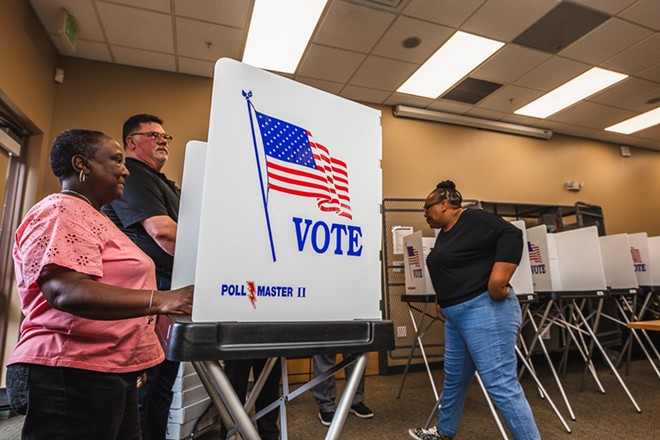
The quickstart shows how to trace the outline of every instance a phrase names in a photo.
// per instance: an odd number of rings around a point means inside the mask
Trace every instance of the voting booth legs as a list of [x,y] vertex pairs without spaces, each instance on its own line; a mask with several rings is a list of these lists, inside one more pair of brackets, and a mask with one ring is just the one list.
[[[410,366],[416,350],[419,347],[429,379],[435,400],[439,401],[439,395],[432,374],[424,346],[422,340],[424,336],[436,323],[441,324],[435,310],[435,295],[419,294],[413,295],[402,295],[401,301],[406,303],[415,334],[412,341],[412,345],[407,360],[396,397],[400,398]],[[415,304],[423,304],[423,307],[418,306]],[[417,321],[415,314],[419,317]]]
[[335,415],[326,435],[326,439],[331,440],[338,439],[344,424],[366,366],[369,353],[361,353],[347,358],[316,378],[293,391],[289,390],[286,358],[280,358],[282,373],[282,395],[276,400],[251,417],[249,415],[269,375],[278,359],[273,357],[267,361],[245,403],[242,404],[227,375],[218,362],[212,361],[192,362],[219,413],[224,425],[230,427],[227,434],[229,439],[234,433],[240,433],[244,440],[257,440],[262,439],[252,423],[279,407],[280,411],[281,439],[286,440],[288,436],[287,415],[286,403],[302,394],[327,379],[338,371],[354,363],[353,371],[347,376],[346,385],[338,403]]
[[[564,329],[569,337],[565,349],[562,364],[566,363],[568,351],[573,343],[585,363],[585,375],[587,370],[592,376],[600,392],[606,393],[598,377],[592,358],[594,350],[598,349],[603,359],[617,379],[636,410],[641,413],[640,408],[600,342],[597,336],[605,295],[605,291],[595,291],[593,292],[551,292],[546,297],[547,303],[542,313],[538,328],[530,348],[530,352],[534,349],[535,343],[541,340],[543,335],[551,326],[556,325]],[[586,312],[587,300],[595,301],[596,305],[591,311]],[[556,377],[559,385],[561,381]]]

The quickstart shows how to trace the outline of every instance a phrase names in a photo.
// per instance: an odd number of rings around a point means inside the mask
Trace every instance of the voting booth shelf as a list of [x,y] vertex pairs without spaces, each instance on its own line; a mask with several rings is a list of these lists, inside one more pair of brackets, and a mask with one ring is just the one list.
[[[360,376],[365,367],[368,352],[392,350],[394,343],[392,322],[382,320],[380,284],[381,225],[380,202],[382,196],[380,111],[379,111],[227,58],[218,60],[215,67],[210,116],[208,142],[188,141],[185,157],[172,287],[195,284],[192,317],[160,317],[157,329],[168,360],[191,361],[199,382],[182,375],[181,403],[196,396],[200,382],[224,424],[247,438],[259,438],[248,414],[276,358],[281,358],[283,398],[254,415],[280,408],[282,436],[286,437],[286,402],[310,387],[308,383],[289,393],[286,357],[309,357],[315,354],[351,352],[356,355],[342,363],[340,369],[354,362],[356,367],[350,377],[327,438],[338,438]],[[271,358],[243,406],[221,367],[220,360]],[[183,411],[194,412],[208,402],[200,401],[170,412],[186,427]]]

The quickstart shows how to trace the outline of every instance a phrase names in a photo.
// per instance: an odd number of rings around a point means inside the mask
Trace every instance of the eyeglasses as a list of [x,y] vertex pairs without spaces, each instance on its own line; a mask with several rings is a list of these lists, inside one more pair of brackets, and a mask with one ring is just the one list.
[[423,206],[424,212],[428,212],[429,209],[435,205],[442,203],[444,200],[440,201],[437,201],[430,204],[426,205]]
[[136,132],[129,135],[130,136],[137,135],[141,135],[149,137],[153,140],[157,140],[161,138],[167,141],[171,141],[173,138],[172,136],[168,134],[152,131],[150,132]]

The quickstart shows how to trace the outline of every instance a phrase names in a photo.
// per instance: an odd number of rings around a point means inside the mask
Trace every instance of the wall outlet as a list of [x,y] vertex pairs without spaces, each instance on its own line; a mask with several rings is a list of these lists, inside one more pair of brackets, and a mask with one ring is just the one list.
[[405,326],[398,326],[397,329],[397,337],[402,338],[407,336],[407,327]]

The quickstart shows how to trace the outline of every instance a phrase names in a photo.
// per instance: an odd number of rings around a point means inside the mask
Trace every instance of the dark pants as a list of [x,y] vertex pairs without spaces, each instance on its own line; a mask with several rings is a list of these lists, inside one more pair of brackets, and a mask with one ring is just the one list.
[[[114,374],[60,367],[53,367],[31,364],[16,364],[28,368],[27,383],[20,384],[12,383],[12,387],[27,387],[27,410],[22,433],[22,440],[140,440],[139,422],[136,387],[137,373]],[[23,390],[11,390],[16,394],[21,395]]]
[[180,363],[166,360],[162,363],[146,370],[147,374],[147,380],[144,386],[138,390],[139,404],[140,422],[143,440],[165,440],[169,411],[172,401],[173,396],[172,387],[176,379]]
[[[176,379],[180,363],[166,360],[164,362],[146,370],[147,376],[147,380],[145,384],[138,392],[140,419],[143,440],[164,440],[166,435],[169,412],[173,397],[172,387]],[[158,290],[170,290],[170,278],[157,274]]]
[[[250,360],[235,360],[225,361],[225,365],[224,369],[238,396],[242,403],[246,401],[247,388],[251,368],[256,381],[265,365],[266,359],[252,359]],[[280,395],[280,391],[279,387],[281,372],[281,366],[278,359],[255,402],[255,409],[257,412],[279,399]],[[275,409],[257,420],[257,424],[258,432],[262,440],[278,440],[280,432],[277,423],[279,413],[279,409]],[[223,425],[221,430],[220,439],[226,438],[227,431]]]

